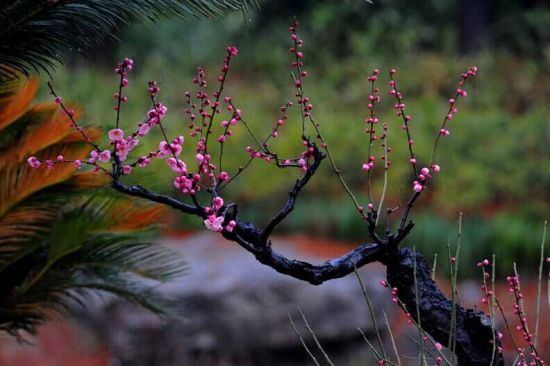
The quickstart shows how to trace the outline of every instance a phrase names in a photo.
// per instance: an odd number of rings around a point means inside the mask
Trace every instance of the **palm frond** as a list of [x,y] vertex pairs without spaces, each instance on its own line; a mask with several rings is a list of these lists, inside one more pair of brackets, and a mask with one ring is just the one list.
[[[14,122],[4,128],[0,137],[0,166],[4,166],[13,165],[26,160],[30,156],[56,143],[77,143],[82,144],[82,135],[71,128],[71,123],[68,117],[60,112],[60,110],[54,103],[43,103],[33,107],[20,117]],[[100,130],[96,128],[88,128],[83,131],[93,139],[97,138],[100,134]],[[81,114],[78,107],[73,108],[76,119]]]
[[0,0],[0,80],[10,80],[18,72],[28,75],[30,71],[52,70],[56,63],[64,63],[73,52],[82,52],[87,48],[99,45],[109,38],[113,38],[121,26],[130,22],[141,21],[152,21],[158,17],[177,16],[183,17],[218,16],[230,11],[245,11],[252,6],[257,6],[257,0],[138,0],[134,1],[112,0],[84,0],[60,1],[26,0],[12,1]]
[[[0,88],[0,130],[12,123],[25,113],[28,108],[29,108],[38,88],[38,80],[35,78],[31,78],[21,82],[13,82],[2,84]],[[1,79],[2,71],[0,68],[0,81]]]
[[[53,185],[59,184],[67,180],[75,173],[76,169],[72,164],[63,164],[55,167],[55,169],[48,170],[31,168],[26,162],[22,162],[16,165],[6,165],[0,171],[0,180],[2,183],[0,186],[0,215],[4,214],[15,205],[34,193]],[[85,143],[75,144],[69,144],[60,143],[51,146],[41,151],[41,156],[47,159],[53,159],[60,154],[73,157],[76,159],[84,159],[88,154],[89,148]]]
[[[87,297],[94,295],[99,291],[122,297],[160,315],[173,313],[173,307],[168,307],[168,301],[153,291],[157,284],[182,275],[186,272],[187,266],[180,256],[169,248],[139,240],[135,234],[117,235],[102,233],[87,237],[84,244],[74,247],[72,251],[49,266],[47,271],[39,272],[40,277],[28,277],[21,280],[20,276],[12,274],[12,278],[19,278],[18,289],[6,303],[0,303],[0,329],[8,329],[16,327],[32,331],[34,327],[52,312],[63,312],[75,304],[85,306]],[[37,263],[48,265],[49,253],[37,258],[32,254],[25,259],[36,267]],[[18,268],[25,267],[22,259],[18,264]]]
[[95,275],[106,279],[105,274],[121,272],[146,279],[163,282],[180,276],[186,273],[187,267],[180,254],[169,248],[151,244],[150,242],[136,239],[136,235],[100,233],[91,236],[81,252],[77,253],[79,258],[75,262],[89,270],[93,270]]

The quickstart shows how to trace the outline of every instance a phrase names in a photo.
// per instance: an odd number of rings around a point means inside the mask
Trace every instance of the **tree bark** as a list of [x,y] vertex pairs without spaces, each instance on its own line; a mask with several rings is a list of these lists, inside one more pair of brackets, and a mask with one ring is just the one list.
[[[431,278],[429,266],[423,255],[408,248],[400,248],[394,255],[388,256],[382,260],[387,267],[387,275],[388,283],[397,290],[398,297],[412,317],[429,334],[438,342],[444,345],[448,345],[451,326],[451,314],[453,302],[447,299]],[[491,365],[495,366],[504,364],[503,356],[497,350],[499,343],[490,318],[482,312],[464,308],[455,303],[456,315],[456,354],[460,365],[485,366]],[[418,308],[420,315],[419,322],[417,314],[417,298],[415,288],[418,288]],[[493,346],[494,338],[497,344]]]

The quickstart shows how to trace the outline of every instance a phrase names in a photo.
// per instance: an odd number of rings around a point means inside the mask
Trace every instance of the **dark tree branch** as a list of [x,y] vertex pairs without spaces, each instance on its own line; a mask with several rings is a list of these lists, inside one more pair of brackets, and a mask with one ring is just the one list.
[[200,207],[194,206],[187,204],[168,196],[155,193],[150,191],[139,185],[131,185],[133,186],[126,185],[117,180],[113,180],[111,185],[115,190],[128,195],[143,198],[155,202],[166,205],[182,212],[195,215],[202,217],[204,216],[204,214]]
[[261,232],[252,224],[239,222],[233,233],[224,232],[223,235],[226,239],[235,241],[245,249],[254,255],[259,262],[272,268],[279,272],[315,285],[319,285],[326,281],[337,278],[343,277],[353,272],[355,268],[359,268],[366,264],[380,260],[383,249],[380,245],[373,243],[369,243],[363,244],[351,251],[341,256],[317,265],[302,261],[287,258],[283,255],[273,250],[270,245],[265,245],[261,238]]
[[310,165],[302,178],[297,180],[293,188],[289,193],[289,197],[285,205],[281,210],[269,223],[262,233],[261,238],[261,242],[266,242],[269,237],[277,225],[283,221],[290,213],[293,209],[298,195],[316,172],[322,161],[327,156],[320,151],[315,144],[308,143],[308,146],[314,148],[313,155],[314,162]]
[[418,198],[420,196],[421,192],[415,192],[408,202],[407,202],[405,210],[401,219],[401,223],[398,231],[402,231],[405,227],[407,223],[408,217],[413,207],[415,202]]

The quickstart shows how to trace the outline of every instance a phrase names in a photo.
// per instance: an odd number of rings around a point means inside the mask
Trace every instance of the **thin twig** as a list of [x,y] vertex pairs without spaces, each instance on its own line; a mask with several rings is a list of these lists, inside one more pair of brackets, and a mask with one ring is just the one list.
[[538,337],[539,331],[540,309],[541,302],[542,284],[542,277],[544,258],[544,250],[546,238],[547,227],[548,221],[545,219],[543,233],[541,244],[540,260],[538,277],[537,300],[536,315],[536,319],[534,339],[534,346],[537,347]]
[[383,311],[383,313],[390,338],[395,356],[398,364],[398,366],[401,366],[401,362],[400,358],[393,334],[391,327],[388,320],[387,315],[385,311]]
[[367,303],[368,308],[372,323],[374,329],[377,336],[378,342],[384,359],[387,358],[384,345],[382,339],[377,323],[373,305],[368,294],[367,290],[357,269],[356,268],[354,272],[359,283],[364,297]]
[[292,327],[296,335],[299,339],[303,347],[306,351],[309,356],[315,364],[315,365],[320,366],[320,365],[316,358],[311,351],[305,342],[305,341],[299,332],[296,326],[295,325],[291,315],[289,313],[288,316]]
[[311,335],[318,348],[321,352],[328,363],[329,365],[334,366],[333,362],[330,359],[328,355],[323,348],[314,332],[310,326],[307,320],[307,319],[300,308],[299,306],[298,308],[297,308],[303,320],[306,327],[306,328]]
[[434,253],[433,265],[432,268],[431,279],[435,281],[435,276],[437,265],[437,260],[438,254],[436,253]]

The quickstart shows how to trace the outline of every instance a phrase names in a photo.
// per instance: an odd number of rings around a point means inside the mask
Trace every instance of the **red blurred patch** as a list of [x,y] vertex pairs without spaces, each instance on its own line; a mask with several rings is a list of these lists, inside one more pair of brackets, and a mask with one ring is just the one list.
[[36,337],[25,337],[34,344],[21,343],[12,337],[6,335],[0,336],[0,364],[4,366],[108,366],[109,355],[106,349],[99,345],[85,333],[82,332],[67,322],[59,321],[52,321],[39,328],[38,333]]

